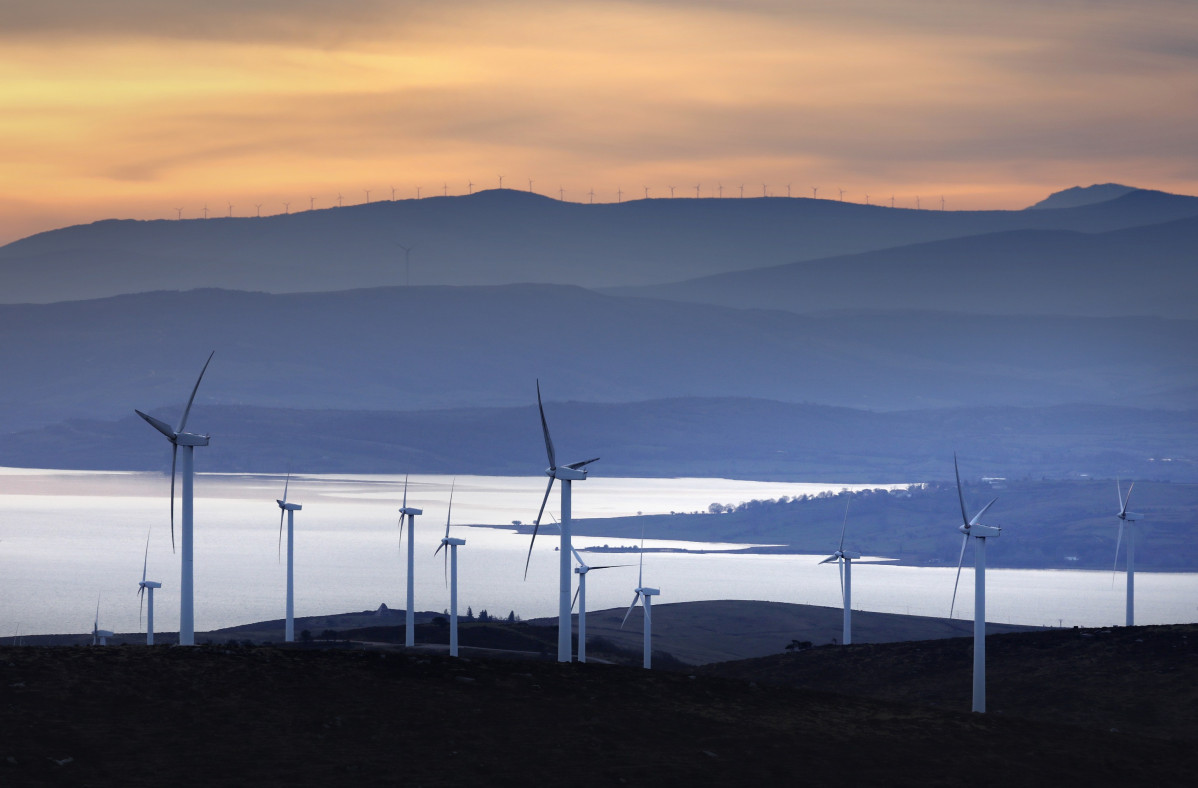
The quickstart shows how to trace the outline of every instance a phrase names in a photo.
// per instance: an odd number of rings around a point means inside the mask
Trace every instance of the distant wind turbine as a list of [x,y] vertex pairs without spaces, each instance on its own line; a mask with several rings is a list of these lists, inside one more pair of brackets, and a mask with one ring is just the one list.
[[423,514],[422,509],[407,506],[408,478],[405,474],[405,480],[402,507],[399,511],[400,544],[402,550],[404,517],[407,517],[408,531],[406,589],[405,628],[405,646],[410,647],[414,646],[415,619],[414,614],[414,516]]
[[231,218],[232,216],[233,204],[229,203],[231,204],[228,204],[228,217]]
[[391,201],[395,202],[396,196],[396,187],[392,186],[390,186],[391,194]]
[[456,484],[456,480],[451,486],[445,536],[433,557],[448,545],[447,558],[449,563],[450,607],[450,656],[457,658],[458,654],[457,567],[457,548],[466,544],[466,540],[449,537],[454,484]]
[[1117,568],[1119,548],[1126,526],[1127,540],[1126,579],[1126,594],[1125,617],[1126,627],[1134,626],[1134,574],[1135,522],[1141,515],[1127,510],[1128,503],[1134,486],[1134,481],[1129,488],[1126,498],[1122,493],[1121,484],[1117,478],[1117,491],[1120,510],[1117,515],[1119,522],[1119,529],[1117,541],[1114,567],[1113,572]]
[[404,245],[397,242],[396,245],[403,249],[405,254],[405,287],[410,286],[410,255],[412,248]]
[[788,183],[786,186],[787,192],[787,198],[791,198],[792,194],[791,193],[791,184]]
[[611,568],[616,568],[631,565],[603,565],[591,567],[586,564],[577,550],[571,547],[574,557],[578,564],[573,571],[578,575],[579,583],[572,605],[578,605],[578,649],[577,658],[580,663],[586,663],[586,580],[590,571]]
[[818,186],[813,186],[813,199],[817,198],[818,188]]
[[206,203],[202,208],[204,220],[208,218],[208,207]]
[[364,189],[365,195],[365,204],[369,204],[370,200],[370,196],[371,190],[369,189]]
[[595,193],[592,186],[589,192],[589,198],[590,204],[593,204],[594,199],[594,195]]
[[[849,495],[846,505],[840,540],[838,548],[832,555],[820,562],[820,565],[836,561],[840,570],[840,580],[843,610],[842,643],[847,646],[852,643],[851,614],[851,573],[853,561],[860,559],[861,553],[844,549],[845,535],[847,524],[847,517],[852,497]],[[878,561],[862,562],[858,563],[892,563],[889,561]]]
[[498,178],[499,184],[499,188],[502,189],[503,187],[503,181],[504,175],[499,175]]
[[314,210],[314,196],[310,196],[310,210]]
[[644,186],[644,191],[645,199],[649,199],[649,188],[648,186]]
[[532,178],[528,179],[528,183],[529,187],[528,190],[531,194],[533,191],[533,184],[534,182]]
[[740,198],[744,198],[744,184],[739,185],[739,194]]
[[985,648],[986,617],[985,610],[985,576],[986,560],[985,555],[986,539],[1000,536],[1001,528],[981,524],[980,519],[998,498],[993,499],[969,519],[966,513],[956,456],[954,452],[954,467],[962,519],[962,525],[957,528],[963,535],[950,614],[951,619],[965,550],[970,538],[974,537],[975,577],[974,633],[972,711],[982,713],[986,711]]
[[768,197],[768,185],[766,184],[762,184],[763,188],[763,197]]
[[617,202],[620,203],[622,202],[622,188],[618,186],[617,193]]
[[941,211],[945,210],[945,200],[944,196],[941,196],[940,200],[941,206]]
[[468,181],[468,194],[472,195],[472,191],[474,185],[472,181]]
[[696,199],[700,198],[701,190],[701,184],[696,184],[695,189],[696,195]]
[[261,210],[262,204],[255,204],[256,210],[256,218],[260,218],[261,214]]
[[[139,586],[138,595],[142,605],[146,605],[146,644],[150,646],[154,645],[154,589],[162,587],[160,582],[147,580],[148,553],[150,533],[148,529],[145,553],[143,560],[143,575]],[[141,611],[139,605],[139,624],[141,616]],[[148,606],[147,604],[147,591],[148,589]]]
[[289,210],[290,202],[283,202],[283,204],[285,208],[285,214],[289,214]]
[[842,188],[838,188],[839,194],[839,200],[843,202],[844,198],[845,190]]
[[559,186],[559,201],[564,201],[564,187]]
[[718,197],[722,199],[722,192],[723,188],[722,186],[722,182],[717,183],[717,189]]
[[673,199],[675,195],[675,186],[668,186],[670,192],[670,196],[672,200]]
[[343,195],[339,192],[337,196],[338,202],[338,208],[343,207]]
[[416,199],[421,199],[421,186],[418,185],[416,188]]
[[281,554],[284,514],[287,521],[287,556],[286,579],[286,614],[285,621],[284,642],[294,642],[294,512],[302,509],[302,505],[287,501],[290,473],[288,473],[285,483],[283,498],[276,501],[281,511],[280,515],[279,538],[279,549]]
[[917,194],[916,198],[917,210],[921,209],[920,198]]
[[92,633],[92,646],[98,645],[103,646],[107,646],[107,638],[115,636],[112,631],[99,629],[98,622],[98,613],[100,605],[100,595],[97,595],[97,601],[96,610]]
[[870,196],[867,192],[865,195],[865,203],[866,205],[870,205]]
[[443,182],[443,197],[447,197],[448,195],[448,186],[447,182]]
[[621,624],[622,629],[638,601],[642,601],[644,617],[643,650],[643,668],[649,670],[651,666],[652,647],[651,642],[651,600],[653,596],[660,594],[660,589],[647,587],[643,583],[644,530],[642,528],[642,538],[639,552],[640,558],[638,573],[638,585],[635,590],[635,596]]
[[598,460],[598,457],[557,467],[554,447],[545,417],[538,379],[537,384],[538,406],[549,465],[545,472],[549,480],[534,527],[525,569],[526,578],[533,547],[545,506],[555,481],[561,480],[560,530],[561,538],[559,553],[559,607],[558,662],[571,662],[572,645],[571,640],[572,621],[571,612],[572,603],[570,591],[571,585],[571,500],[572,482],[585,480],[587,476],[586,466]]
[[210,436],[185,432],[186,423],[200,383],[215,351],[208,358],[194,386],[177,428],[138,410],[134,411],[167,438],[172,446],[171,489],[171,521],[172,549],[174,545],[174,496],[176,463],[179,447],[183,446],[181,507],[182,531],[179,645],[194,645],[193,553],[193,503],[194,447],[209,445]]
[[177,214],[177,220],[181,220],[181,217],[182,207],[178,207],[176,208]]

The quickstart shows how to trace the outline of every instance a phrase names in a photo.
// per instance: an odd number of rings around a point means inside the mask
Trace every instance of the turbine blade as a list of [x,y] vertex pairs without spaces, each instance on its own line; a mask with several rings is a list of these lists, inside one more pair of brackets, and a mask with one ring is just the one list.
[[643,575],[644,527],[644,523],[642,526],[642,537],[639,551],[638,587],[643,587]]
[[176,438],[175,432],[170,425],[162,421],[139,410],[135,409],[135,412],[140,416],[148,423],[173,442]]
[[184,432],[186,423],[195,397],[204,374],[214,354],[213,350],[204,365],[192,391],[187,404],[183,412],[177,432],[180,433]]
[[172,442],[171,491],[170,512],[172,553],[175,553],[174,516],[175,481],[176,477],[177,453],[178,447],[177,443]]
[[527,578],[527,574],[531,557],[531,554],[542,516],[555,479],[554,477],[550,477],[542,503],[536,519],[534,523],[534,529],[530,543],[529,551],[526,560],[526,565],[524,575],[525,581]]
[[845,596],[845,588],[844,565],[843,557],[838,563],[838,567],[840,576],[840,585],[842,600],[842,608],[845,604],[846,599]]
[[956,476],[956,482],[960,506],[963,523],[968,526],[969,522],[965,507],[956,454],[954,453],[954,468]]
[[546,447],[550,469],[556,469],[555,453],[553,443],[551,439],[544,412],[539,385],[539,378],[536,382],[537,391],[538,405]]
[[977,525],[984,514],[997,500],[996,496],[980,510],[968,523],[969,526]]
[[573,463],[569,464],[563,467],[575,470],[579,470],[587,465],[599,460],[599,457],[595,457],[587,460]]
[[955,608],[955,597],[957,592],[964,554],[969,537],[969,534],[964,534],[960,553],[952,601],[950,605],[950,614],[949,618],[951,619]]
[[286,475],[284,494],[281,502],[285,505],[287,502],[287,496],[289,487],[289,483],[290,471]]
[[1123,499],[1123,504],[1121,509],[1121,513],[1126,517],[1127,513],[1127,508],[1129,504],[1130,498],[1131,493],[1134,488],[1134,481],[1129,487],[1128,491],[1126,495]]
[[399,528],[399,539],[398,546],[401,554],[402,554],[404,522],[406,515],[402,513],[400,515],[398,524]]
[[139,588],[138,597],[139,595],[139,629],[143,621],[144,605],[144,597],[145,587],[144,585]]
[[[150,531],[148,528],[147,533],[147,538],[145,551],[143,559],[143,570],[142,583],[146,582],[148,563],[148,551],[150,540]],[[142,586],[142,590],[144,591],[144,586]]]
[[584,561],[579,553],[576,548],[571,545],[571,551],[576,559],[580,566],[587,568],[589,571],[590,567]]
[[578,598],[581,590],[581,583],[576,590],[571,604],[571,611],[573,611],[577,603]]
[[405,474],[405,480],[403,496],[403,501],[402,508],[406,508],[406,502],[408,486],[408,476],[409,475]]
[[841,557],[838,555],[833,555],[819,562],[820,565],[832,562],[837,560]]
[[443,569],[445,584],[448,589],[448,568],[449,550],[445,550],[443,557]]
[[847,526],[847,517],[849,509],[849,505],[852,499],[850,494],[846,503],[846,507],[844,517],[838,552],[843,552],[845,532]]
[[450,527],[450,523],[452,508],[454,489],[456,485],[456,476],[451,483],[451,491],[448,505],[445,538],[449,539]]
[[1126,505],[1124,499],[1121,488],[1121,481],[1117,476],[1117,492],[1119,508],[1121,513],[1126,510]]
[[1124,522],[1121,518],[1119,525],[1113,571],[1112,583],[1114,579],[1114,574],[1117,570],[1118,558],[1124,526]]
[[278,559],[281,564],[281,544],[283,532],[283,524],[285,513],[285,509],[280,505],[280,517],[278,543]]
[[632,611],[641,597],[640,591],[637,591],[632,602],[629,607],[621,623],[620,628],[622,629]]

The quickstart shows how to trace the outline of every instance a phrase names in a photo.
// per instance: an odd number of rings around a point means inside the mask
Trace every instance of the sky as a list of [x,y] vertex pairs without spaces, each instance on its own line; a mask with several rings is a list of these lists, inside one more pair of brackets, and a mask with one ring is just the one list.
[[1198,195],[1198,4],[1188,0],[610,0],[204,0],[0,0],[0,244],[49,229],[108,218],[162,219],[265,215],[381,200],[463,194],[502,185],[578,202],[680,197],[809,196],[910,207],[1017,210],[1063,188],[1110,182]]

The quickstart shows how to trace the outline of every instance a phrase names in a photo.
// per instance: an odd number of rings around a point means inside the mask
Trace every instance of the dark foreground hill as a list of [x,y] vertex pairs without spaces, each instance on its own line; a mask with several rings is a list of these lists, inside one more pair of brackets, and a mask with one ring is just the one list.
[[[739,678],[602,665],[448,657],[399,651],[247,647],[0,648],[0,779],[7,785],[407,784],[412,785],[759,785],[846,780],[858,785],[1076,785],[1097,784],[1188,785],[1198,764],[1194,717],[1195,627],[1129,629],[1116,641],[1093,632],[1028,635],[1028,646],[1009,650],[995,637],[992,663],[1024,676],[1023,692],[1039,703],[1003,709],[1002,673],[992,673],[995,714],[972,715],[933,696],[900,702],[848,696],[846,687],[958,684],[956,663],[969,664],[960,640],[809,650],[789,659],[822,665],[821,691],[780,684],[766,662],[757,675],[743,662]],[[1091,687],[1099,671],[1126,679]]]

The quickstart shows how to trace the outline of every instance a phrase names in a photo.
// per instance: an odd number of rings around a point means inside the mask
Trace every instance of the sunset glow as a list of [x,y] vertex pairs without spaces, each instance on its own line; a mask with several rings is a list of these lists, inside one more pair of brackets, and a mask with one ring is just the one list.
[[1198,7],[1188,2],[965,2],[853,0],[846,2],[538,2],[232,2],[51,0],[0,13],[0,221],[0,244],[42,230],[106,218],[197,218],[206,204],[214,215],[264,215],[366,201],[435,196],[506,186],[582,202],[593,188],[596,202],[652,196],[706,197],[768,194],[838,198],[898,205],[971,209],[1024,207],[1063,187],[1104,182],[1198,194],[1198,45]]

